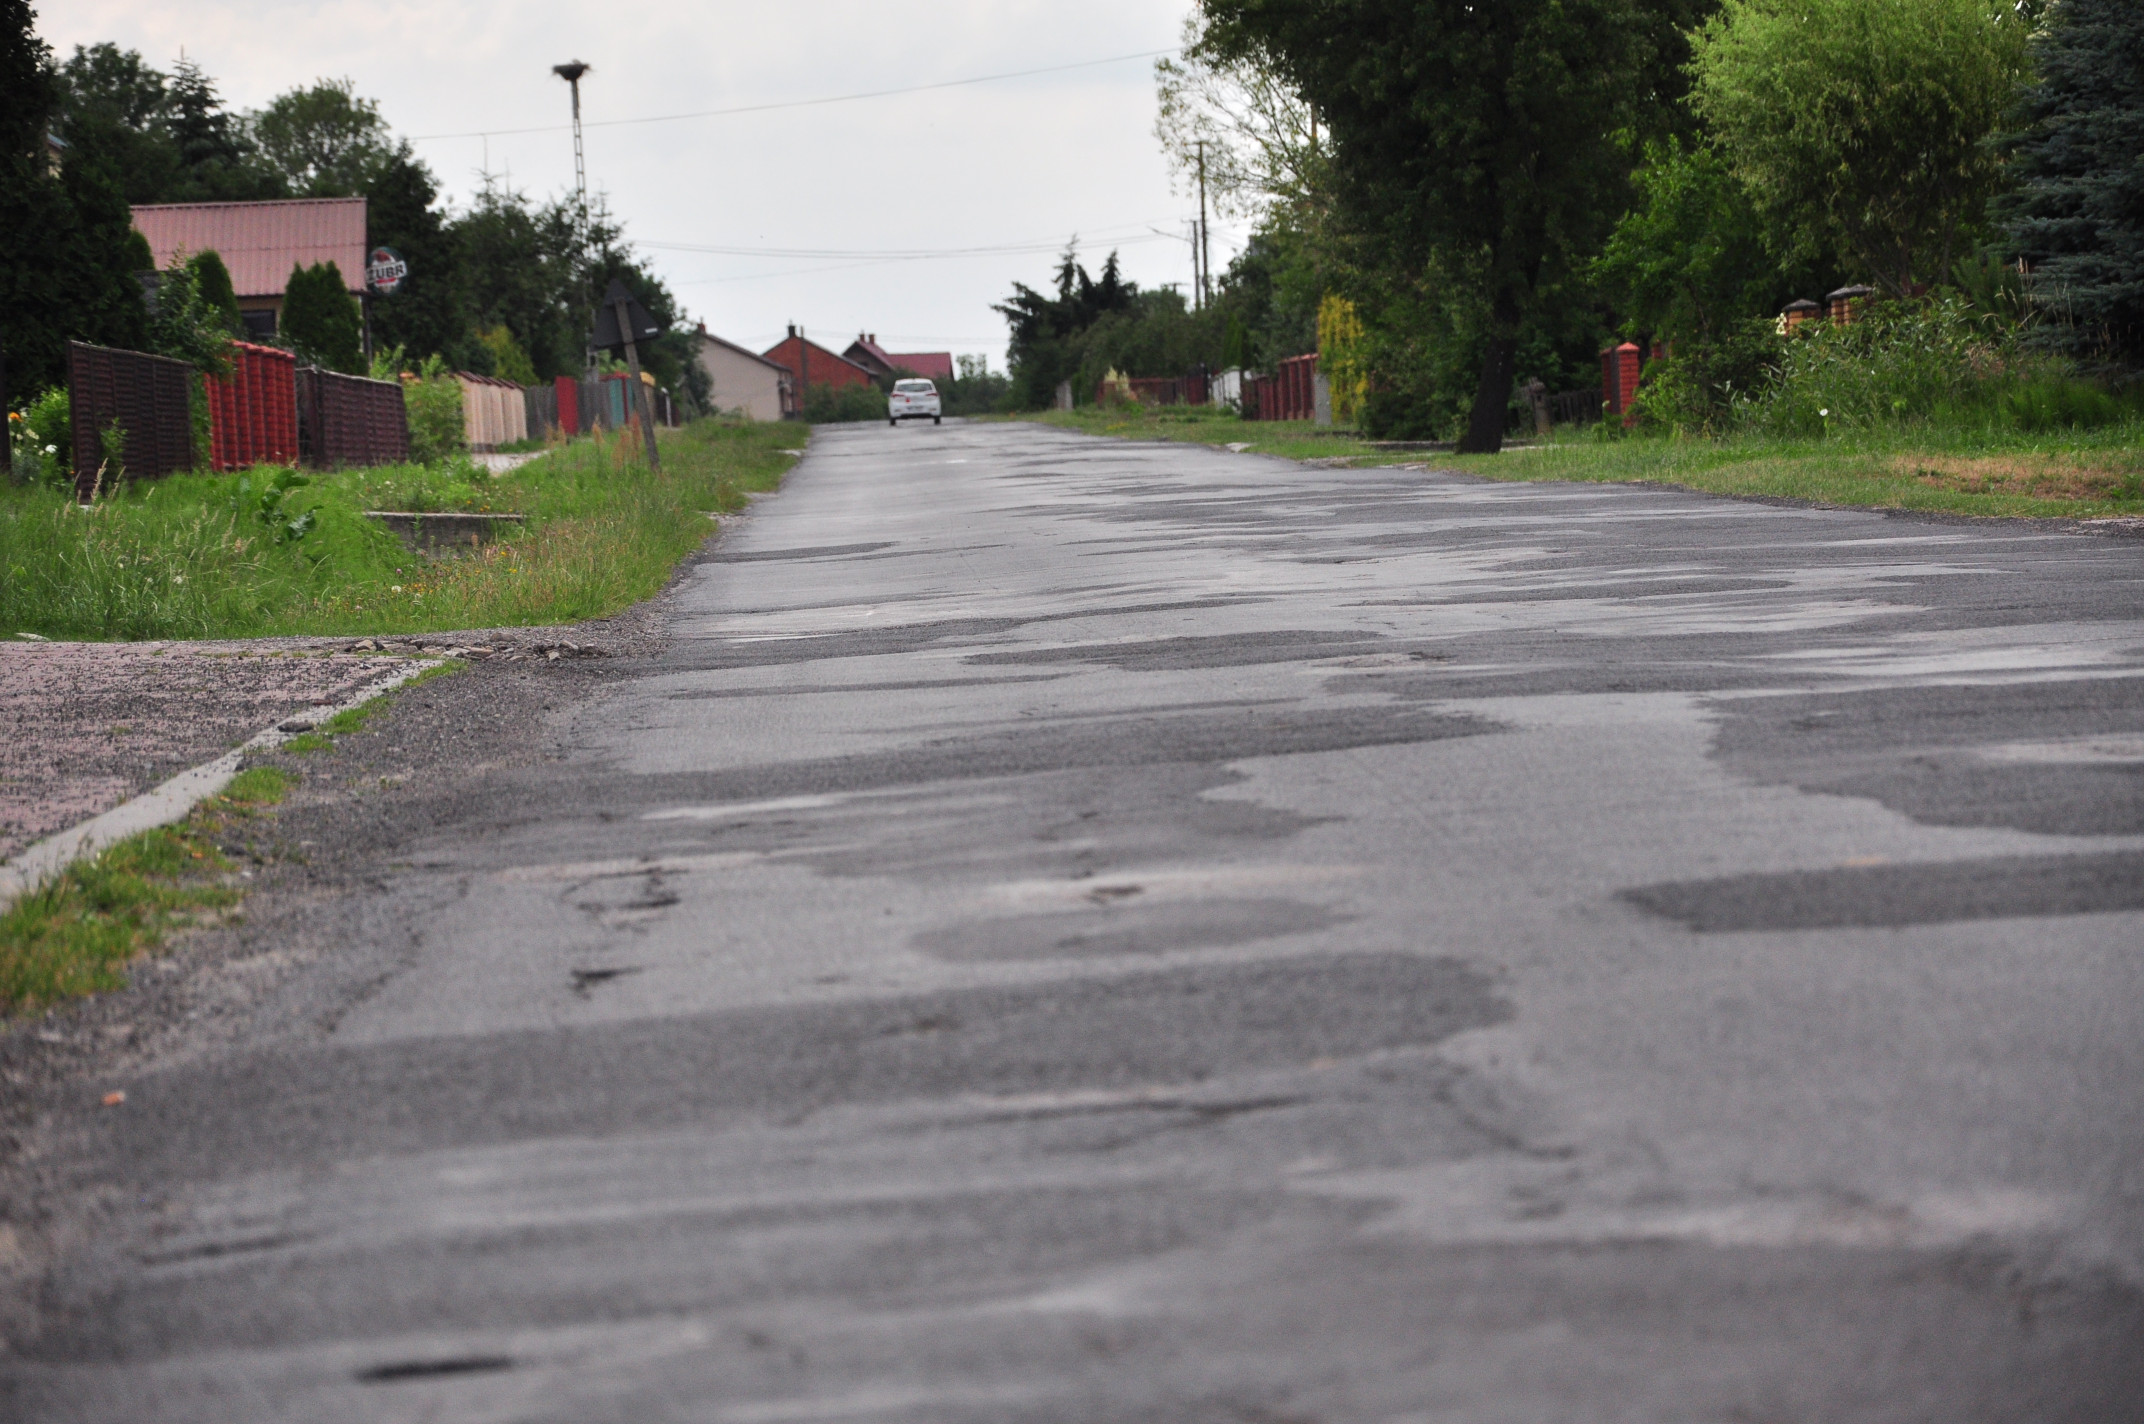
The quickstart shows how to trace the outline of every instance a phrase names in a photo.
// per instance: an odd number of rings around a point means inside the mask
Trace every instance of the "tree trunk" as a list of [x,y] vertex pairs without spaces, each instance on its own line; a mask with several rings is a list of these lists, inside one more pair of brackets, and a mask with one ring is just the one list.
[[1484,357],[1476,396],[1471,410],[1467,432],[1456,447],[1458,453],[1495,453],[1501,449],[1513,379],[1519,320],[1519,304],[1507,293],[1499,293],[1494,302],[1491,335]]

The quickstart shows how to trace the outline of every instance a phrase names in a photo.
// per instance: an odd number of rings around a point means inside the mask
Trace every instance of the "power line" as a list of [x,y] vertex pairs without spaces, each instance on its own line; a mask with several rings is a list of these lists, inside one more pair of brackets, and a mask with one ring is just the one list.
[[[589,122],[585,127],[608,127],[688,120],[818,106],[933,91],[1154,58],[1180,52],[1175,48],[906,87],[676,114]],[[502,130],[475,131],[411,136],[413,141],[425,141],[560,132],[570,126],[546,125]]]
[[[997,255],[1021,255],[1064,250],[1065,238],[1035,242],[955,248],[881,249],[866,250],[846,249],[771,248],[635,240],[632,245],[656,250],[740,257],[764,257],[802,260],[853,259],[864,262],[889,262]],[[1096,244],[1114,247],[1161,240],[1183,240],[1172,235],[1148,232],[1113,238],[1095,237]]]

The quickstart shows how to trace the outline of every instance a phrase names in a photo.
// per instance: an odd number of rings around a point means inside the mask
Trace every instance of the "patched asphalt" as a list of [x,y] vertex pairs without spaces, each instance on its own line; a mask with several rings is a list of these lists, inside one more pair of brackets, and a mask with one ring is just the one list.
[[137,988],[10,1033],[0,1414],[25,1420],[1002,1421],[2125,1421],[2144,1409],[2144,541],[2042,525],[1935,522],[1624,487],[1494,484],[1430,472],[1332,469],[1014,425],[822,429],[783,492],[729,529],[664,597],[555,663],[485,666],[405,692],[370,731],[307,763],[298,795],[261,832],[250,916],[145,966]]

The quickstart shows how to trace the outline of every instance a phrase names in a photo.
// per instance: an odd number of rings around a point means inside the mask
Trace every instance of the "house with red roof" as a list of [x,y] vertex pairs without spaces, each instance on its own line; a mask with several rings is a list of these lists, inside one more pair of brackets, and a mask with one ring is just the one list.
[[890,353],[880,346],[875,334],[861,334],[843,354],[845,358],[869,370],[882,380],[889,379],[899,373],[907,373],[935,380],[952,380],[955,374],[954,359],[948,352],[908,353]]
[[791,373],[798,391],[817,386],[876,386],[875,372],[845,356],[811,341],[792,324],[785,339],[762,354],[765,358]]
[[333,261],[353,298],[365,303],[364,279],[367,250],[367,206],[364,197],[140,205],[131,209],[134,228],[145,237],[160,271],[187,256],[214,250],[229,272],[247,333],[257,338],[274,336],[285,287],[293,270]]

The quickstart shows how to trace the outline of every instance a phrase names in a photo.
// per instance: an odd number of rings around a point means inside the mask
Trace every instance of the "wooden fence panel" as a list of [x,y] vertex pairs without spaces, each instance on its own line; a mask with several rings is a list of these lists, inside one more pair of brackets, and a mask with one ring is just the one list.
[[[69,342],[68,357],[76,495],[85,499],[95,490],[105,458],[101,435],[116,421],[124,433],[121,460],[126,478],[153,479],[193,467],[193,454],[189,391],[195,372],[186,362],[141,353]],[[105,471],[107,488],[117,472]]]
[[404,389],[399,381],[378,381],[307,366],[297,372],[300,442],[306,463],[319,468],[400,463],[409,459],[409,434]]

